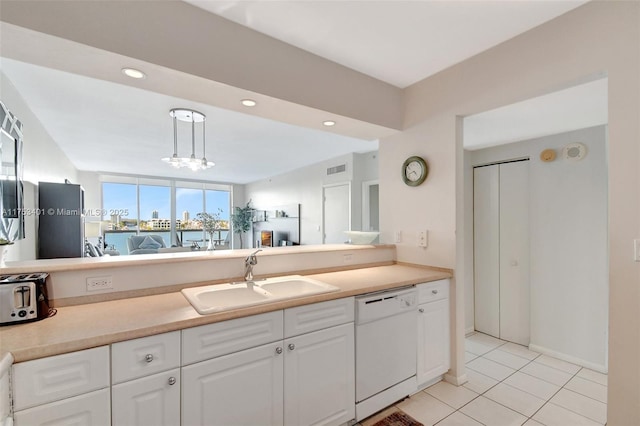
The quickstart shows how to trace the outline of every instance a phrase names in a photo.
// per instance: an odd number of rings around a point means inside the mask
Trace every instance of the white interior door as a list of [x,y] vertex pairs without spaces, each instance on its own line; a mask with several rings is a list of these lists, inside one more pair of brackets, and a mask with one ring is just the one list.
[[529,344],[530,333],[529,256],[529,201],[528,161],[514,162],[475,168],[474,173],[474,265],[475,329],[495,337],[525,345]]
[[350,206],[350,183],[328,186],[323,187],[324,196],[323,200],[323,224],[324,234],[323,243],[327,244],[342,243],[346,241],[347,237],[344,232],[350,230],[351,217]]
[[529,249],[529,184],[528,161],[501,164],[500,168],[500,315],[500,338],[523,345],[528,345],[530,338]]
[[474,278],[475,330],[485,333],[498,338],[500,333],[500,314],[499,310],[500,290],[500,248],[499,239],[500,227],[499,204],[500,199],[499,188],[499,166],[492,166],[474,168]]

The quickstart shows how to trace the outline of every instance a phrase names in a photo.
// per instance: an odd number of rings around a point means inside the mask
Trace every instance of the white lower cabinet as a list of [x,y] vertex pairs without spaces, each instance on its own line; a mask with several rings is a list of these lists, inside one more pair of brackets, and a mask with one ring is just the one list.
[[112,425],[117,426],[136,426],[143,425],[166,426],[180,425],[180,369],[175,369],[112,386]]
[[112,408],[112,425],[117,426],[169,426],[180,425],[180,348],[181,336],[180,331],[175,331],[111,344]]
[[355,367],[354,326],[352,322],[343,325],[286,339],[284,343],[285,349],[284,390],[285,399],[284,412],[284,426],[311,425],[337,425],[345,423],[355,417]]
[[417,378],[418,386],[426,384],[447,372],[450,366],[450,337],[449,300],[448,296],[449,280],[443,280],[432,283],[418,285],[420,303],[426,301],[418,306],[418,332],[417,341],[418,345],[417,368]]
[[[337,311],[344,312],[342,306],[353,305],[352,298],[299,307],[284,311],[285,323],[289,323],[287,337],[257,347],[249,348],[182,367],[182,426],[210,425],[215,426],[259,426],[277,425],[294,426],[317,425],[339,425],[355,418],[355,372],[353,308],[347,309],[346,315],[332,321],[328,319]],[[234,319],[210,328],[217,335],[226,337],[219,342],[226,347],[241,347],[241,342],[251,341],[246,334],[236,336],[230,332],[237,328]],[[203,328],[196,333],[183,333],[183,346],[190,347],[189,339],[200,339],[209,332]],[[270,336],[282,336],[281,331],[273,330]],[[209,352],[214,353],[219,350],[212,344]],[[316,327],[311,326],[309,322],[316,322]],[[304,329],[304,334],[294,335]],[[305,321],[304,325],[295,321]]]
[[182,368],[182,426],[221,425],[227,426],[244,425],[248,426],[261,425],[281,425],[283,417],[283,355],[282,342],[276,342],[201,362]]
[[109,359],[109,346],[101,346],[96,348],[28,361],[13,365],[12,384],[12,392],[15,426],[50,426],[73,425],[97,426],[110,424]]

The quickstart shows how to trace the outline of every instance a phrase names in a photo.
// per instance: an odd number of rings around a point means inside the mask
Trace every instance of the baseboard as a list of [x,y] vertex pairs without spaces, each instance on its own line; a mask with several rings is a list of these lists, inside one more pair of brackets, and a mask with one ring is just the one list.
[[468,382],[468,379],[465,373],[458,376],[455,376],[451,374],[445,374],[443,379],[447,382],[452,384],[456,386],[460,386]]
[[598,364],[588,361],[550,349],[545,347],[533,344],[529,344],[529,349],[535,352],[551,356],[555,358],[587,368],[604,374],[608,374],[608,369],[606,365]]
[[443,375],[437,377],[419,385],[417,391],[421,391],[443,380]]
[[465,329],[465,336],[467,336],[475,332],[475,330],[474,326],[472,326]]

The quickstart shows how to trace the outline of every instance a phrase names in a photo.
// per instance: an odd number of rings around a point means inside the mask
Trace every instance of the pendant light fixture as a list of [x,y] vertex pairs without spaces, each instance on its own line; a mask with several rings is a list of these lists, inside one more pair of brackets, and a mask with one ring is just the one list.
[[[173,129],[174,145],[173,156],[166,158],[162,158],[162,161],[166,162],[176,168],[180,168],[187,167],[194,171],[208,169],[216,164],[207,160],[205,154],[206,143],[205,136],[205,124],[206,116],[202,113],[191,109],[181,108],[175,108],[170,110],[169,114],[173,119]],[[191,157],[178,157],[178,121],[190,123],[191,131]],[[195,157],[195,143],[196,124],[202,125],[202,140],[203,150],[201,159]]]

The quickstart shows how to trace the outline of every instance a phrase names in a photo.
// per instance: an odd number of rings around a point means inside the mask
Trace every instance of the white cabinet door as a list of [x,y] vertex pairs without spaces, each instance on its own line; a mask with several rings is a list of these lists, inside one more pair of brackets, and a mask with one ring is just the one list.
[[355,418],[355,365],[354,326],[352,322],[343,325],[291,338],[285,340],[285,426],[338,425]]
[[417,381],[419,386],[447,372],[450,365],[450,356],[449,299],[443,299],[436,301],[424,304],[418,306],[419,313],[418,318],[418,348],[417,371]]
[[91,392],[78,396],[61,400],[47,404],[41,405],[28,409],[14,412],[14,416],[15,426],[107,426],[111,425],[110,412],[109,388],[96,391]]
[[166,426],[180,425],[180,369],[176,369],[112,386],[112,426],[136,426],[143,425]]
[[190,365],[182,368],[182,426],[222,425],[227,426],[243,425],[250,426],[282,425],[283,419],[283,354],[282,341],[280,341]]

